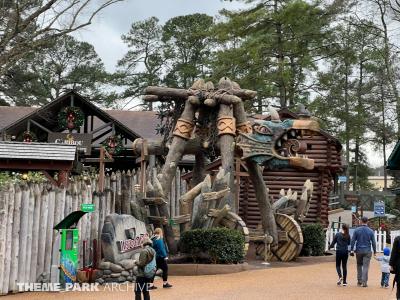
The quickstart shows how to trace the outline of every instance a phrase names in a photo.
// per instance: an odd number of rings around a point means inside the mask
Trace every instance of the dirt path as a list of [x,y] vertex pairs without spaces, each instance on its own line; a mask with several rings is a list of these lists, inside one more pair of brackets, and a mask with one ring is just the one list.
[[[348,300],[364,299],[362,300],[377,299],[381,300],[395,299],[395,291],[380,288],[380,269],[377,261],[371,261],[369,288],[361,288],[356,286],[356,267],[354,258],[349,259],[349,287],[336,287],[336,274],[333,262],[286,268],[276,268],[248,271],[240,273],[226,275],[182,277],[171,277],[170,281],[175,287],[167,290],[161,288],[151,292],[151,300],[162,300],[189,300],[193,299],[222,300],[241,300],[276,299],[283,300],[298,299],[304,300],[309,299],[328,300],[333,299]],[[2,297],[0,300],[17,300],[21,299],[38,300],[46,300],[50,299],[65,300],[83,299],[88,300],[117,300],[133,299],[133,292],[115,292],[103,291],[94,293],[80,293],[76,292],[60,293],[27,293]],[[156,285],[161,286],[161,282],[157,280]]]

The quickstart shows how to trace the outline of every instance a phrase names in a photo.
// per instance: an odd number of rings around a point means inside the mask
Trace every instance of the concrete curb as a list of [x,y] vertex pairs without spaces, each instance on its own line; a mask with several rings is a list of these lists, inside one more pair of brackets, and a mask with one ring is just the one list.
[[250,269],[250,266],[246,262],[241,264],[168,264],[168,271],[169,275],[180,276],[190,276],[209,275],[226,274],[242,272]]

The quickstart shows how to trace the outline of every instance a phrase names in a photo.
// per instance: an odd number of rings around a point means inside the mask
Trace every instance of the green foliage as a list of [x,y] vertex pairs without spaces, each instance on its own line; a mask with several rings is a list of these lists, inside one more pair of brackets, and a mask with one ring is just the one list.
[[224,263],[222,264],[239,263],[244,259],[244,237],[239,231],[225,228],[212,228],[210,229],[195,229],[184,232],[181,236],[180,243],[182,252],[192,255],[194,260],[198,260],[204,253],[210,256],[213,263]]
[[211,30],[214,23],[213,18],[205,14],[196,13],[196,14],[175,17],[167,21],[163,28],[162,38],[164,45],[164,52],[168,60],[169,71],[166,75],[165,82],[168,86],[173,86],[185,88],[189,88],[195,79],[199,77],[206,77],[208,73],[208,67],[211,54],[213,39],[211,34]]
[[11,172],[5,171],[7,172],[0,172],[0,188],[4,188],[9,184],[24,183],[22,182],[31,183],[38,183],[45,182],[46,178],[42,173],[38,172],[34,172],[30,171],[26,173]]
[[290,1],[286,0],[258,1],[247,1],[250,7],[236,12],[228,11],[222,11],[225,20],[216,26],[215,31],[222,49],[216,53],[216,58],[213,63],[213,77],[228,76],[238,80],[239,84],[258,91],[258,102],[254,107],[259,113],[266,104],[266,100],[278,102],[281,107],[293,106],[308,99],[311,89],[307,89],[307,85],[311,86],[314,79],[307,75],[318,69],[318,63],[326,54],[326,49],[330,47],[329,38],[331,29],[330,25],[339,10],[337,6],[331,5],[326,5],[321,1],[304,1],[300,0]]
[[79,41],[71,36],[65,36],[61,38],[49,40],[46,48],[39,52],[32,53],[21,60],[10,69],[8,70],[8,74],[0,83],[0,89],[5,100],[19,106],[43,105],[56,98],[66,91],[72,89],[97,101],[105,103],[112,100],[113,96],[112,93],[106,93],[103,88],[105,84],[109,82],[109,76],[104,69],[104,65],[91,44]]
[[325,246],[325,235],[323,226],[320,224],[311,224],[302,226],[303,238],[304,240],[303,245],[302,254],[306,256],[320,256],[324,254]]
[[[118,61],[118,68],[117,72],[114,76],[114,80],[117,85],[125,89],[120,96],[127,103],[140,96],[144,88],[151,85],[159,85],[161,81],[162,69],[165,65],[165,57],[163,51],[163,46],[161,42],[162,28],[159,24],[159,20],[155,17],[133,23],[129,32],[121,37],[129,49],[122,59]],[[139,104],[146,109],[152,110],[152,104],[145,104]]]

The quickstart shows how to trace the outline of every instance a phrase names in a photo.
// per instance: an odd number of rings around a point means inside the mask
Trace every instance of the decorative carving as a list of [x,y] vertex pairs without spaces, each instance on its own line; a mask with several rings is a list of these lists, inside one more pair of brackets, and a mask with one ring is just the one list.
[[254,124],[252,129],[257,133],[264,135],[273,135],[272,131],[271,130],[268,126],[260,124]]
[[305,142],[294,139],[290,139],[283,143],[283,148],[287,149],[288,151],[288,155],[291,156],[296,156],[297,153],[305,153],[307,149],[307,145]]
[[180,118],[179,120],[178,118],[173,134],[174,136],[178,136],[183,138],[187,140],[191,138],[190,137],[194,127],[194,123],[190,121]]
[[235,119],[234,117],[227,116],[223,116],[218,118],[218,122],[217,126],[218,130],[218,134],[219,136],[222,135],[227,134],[231,135],[236,136],[236,132]]
[[245,134],[240,133],[236,140],[236,146],[241,150],[242,154],[241,159],[245,160],[254,157],[262,156],[266,160],[270,159],[274,157],[272,150],[272,142],[262,142],[255,139]]
[[253,133],[252,125],[251,127],[250,121],[246,121],[248,122],[244,122],[237,125],[237,131],[240,132],[244,133],[249,134]]

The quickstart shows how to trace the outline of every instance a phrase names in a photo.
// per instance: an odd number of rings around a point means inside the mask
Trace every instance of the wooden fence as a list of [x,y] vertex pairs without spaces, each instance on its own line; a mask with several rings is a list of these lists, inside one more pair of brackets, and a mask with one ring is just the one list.
[[[112,213],[131,214],[131,204],[137,203],[136,192],[140,183],[140,170],[113,173],[105,176],[104,192],[98,192],[98,176],[86,177],[73,177],[67,188],[59,188],[48,183],[32,184],[11,184],[0,191],[0,294],[18,291],[17,282],[37,282],[41,280],[48,282],[59,282],[59,249],[60,235],[52,228],[66,216],[73,211],[79,210],[82,203],[95,203],[95,212],[86,214],[78,224],[80,240],[79,248],[80,258],[79,263],[80,267],[88,266],[92,264],[94,257],[98,262],[101,257],[100,242],[93,249],[93,240],[100,241],[101,229],[106,215]],[[170,203],[171,217],[179,215],[179,198],[186,190],[185,183],[181,184],[180,179],[181,170],[177,170],[175,179],[172,184]],[[83,255],[84,251],[87,255],[83,261]],[[83,245],[88,246],[85,250]]]

